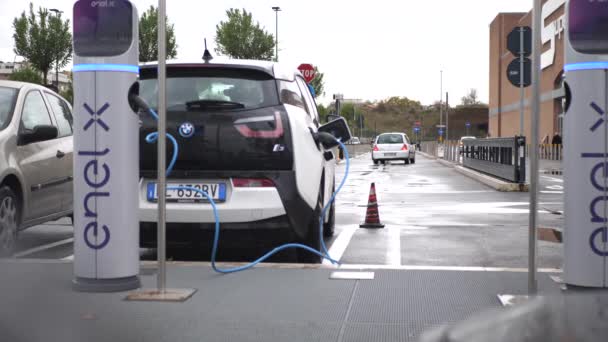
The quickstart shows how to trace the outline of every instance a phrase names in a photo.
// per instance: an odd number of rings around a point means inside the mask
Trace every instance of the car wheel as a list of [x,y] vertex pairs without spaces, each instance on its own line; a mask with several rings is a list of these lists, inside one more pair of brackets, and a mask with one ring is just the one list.
[[[323,232],[325,237],[331,237],[334,235],[335,229],[335,200],[334,200],[331,205],[329,209],[327,214],[328,216],[328,222],[324,224]],[[332,189],[332,195],[335,191],[335,183]]]
[[378,165],[379,161],[375,159],[373,159],[373,161],[374,165]]
[[411,164],[415,164],[415,158],[413,159],[411,159],[410,162]]
[[408,158],[409,159],[405,159],[404,161],[406,165],[409,164],[410,164],[410,159]]
[[0,188],[0,256],[9,256],[13,254],[15,248],[17,237],[17,232],[19,224],[20,204],[16,195],[10,188],[5,186],[5,187]]
[[380,162],[383,166],[384,164],[385,166],[386,162],[385,160],[381,160]]
[[[309,247],[318,251],[320,251],[321,246],[320,241],[319,233],[320,228],[319,223],[322,207],[322,192],[320,189],[318,201],[316,207],[313,212],[311,219],[308,225],[307,237],[301,242]],[[320,256],[302,248],[297,248],[297,258],[298,262],[302,263],[306,263],[315,264],[321,263],[322,259]]]

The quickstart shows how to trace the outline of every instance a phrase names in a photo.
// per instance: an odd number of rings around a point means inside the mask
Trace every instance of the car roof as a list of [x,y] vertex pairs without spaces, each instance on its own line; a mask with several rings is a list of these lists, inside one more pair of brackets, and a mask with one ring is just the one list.
[[[232,59],[221,57],[217,57],[208,62],[201,60],[193,60],[183,59],[167,60],[166,65],[169,66],[207,67],[231,67],[258,70],[263,71],[277,79],[281,79],[290,81],[294,80],[296,75],[301,75],[297,67],[275,62],[269,61],[238,59]],[[154,61],[140,64],[140,68],[152,68],[157,66],[158,62]]]
[[25,82],[16,81],[4,80],[0,80],[0,87],[3,87],[17,89],[36,89],[46,91],[58,96],[61,97],[61,96],[51,89],[37,84]]

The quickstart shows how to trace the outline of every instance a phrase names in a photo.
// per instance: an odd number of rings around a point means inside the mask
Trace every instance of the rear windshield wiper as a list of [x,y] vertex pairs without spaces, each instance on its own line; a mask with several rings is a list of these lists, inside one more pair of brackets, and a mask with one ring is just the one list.
[[228,101],[218,100],[210,100],[198,100],[194,101],[186,102],[186,106],[189,108],[195,107],[204,108],[223,108],[238,109],[245,108],[245,105],[241,103]]

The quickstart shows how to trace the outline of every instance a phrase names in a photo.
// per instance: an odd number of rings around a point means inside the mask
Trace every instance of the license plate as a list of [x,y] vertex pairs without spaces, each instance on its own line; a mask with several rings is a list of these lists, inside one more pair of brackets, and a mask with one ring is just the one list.
[[396,156],[396,153],[385,153],[384,155],[388,157],[391,157]]
[[[168,183],[167,188],[166,197],[167,201],[178,202],[208,202],[208,200],[200,193],[196,191],[185,189],[171,189],[169,188],[182,187],[189,187],[201,190],[205,192],[215,201],[221,202],[226,200],[226,183]],[[157,183],[148,183],[147,188],[147,199],[151,202],[156,202],[158,199]]]

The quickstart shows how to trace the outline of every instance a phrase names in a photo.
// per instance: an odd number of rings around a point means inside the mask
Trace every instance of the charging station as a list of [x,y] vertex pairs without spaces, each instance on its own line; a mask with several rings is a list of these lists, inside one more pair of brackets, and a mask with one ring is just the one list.
[[570,0],[567,4],[567,29],[565,43],[565,85],[568,101],[564,123],[564,161],[565,226],[564,247],[564,282],[570,285],[601,288],[608,287],[608,138],[608,35],[608,1]]
[[138,138],[139,120],[129,105],[128,98],[129,90],[136,81],[139,73],[138,60],[138,15],[135,6],[126,0],[78,0],[73,8],[74,66],[74,271],[74,288],[80,291],[103,292],[128,290],[140,287],[139,272],[139,227],[138,212],[139,142]]

